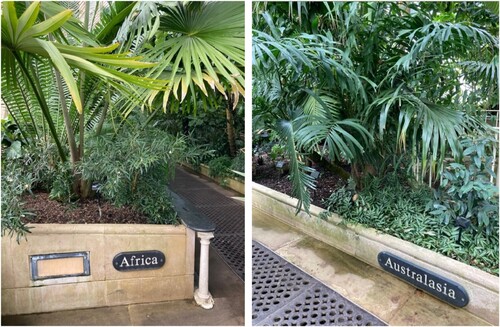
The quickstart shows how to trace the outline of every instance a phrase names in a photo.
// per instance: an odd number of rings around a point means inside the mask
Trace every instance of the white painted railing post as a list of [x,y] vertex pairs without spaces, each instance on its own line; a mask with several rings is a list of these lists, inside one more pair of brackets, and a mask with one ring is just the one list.
[[209,275],[209,249],[210,241],[214,236],[213,232],[199,232],[197,233],[200,240],[200,257],[199,274],[199,278],[198,289],[195,290],[194,295],[195,300],[198,305],[205,309],[209,309],[213,308],[214,301],[212,296],[209,291],[208,287]]

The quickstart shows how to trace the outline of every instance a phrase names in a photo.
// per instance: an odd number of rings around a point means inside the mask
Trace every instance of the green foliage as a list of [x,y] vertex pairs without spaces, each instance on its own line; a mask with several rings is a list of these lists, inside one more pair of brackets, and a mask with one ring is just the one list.
[[[153,42],[145,46],[146,57],[159,63],[149,75],[167,80],[166,90],[161,99],[163,109],[173,111],[183,102],[187,103],[188,112],[192,108],[191,103],[195,102],[200,98],[208,98],[213,97],[218,93],[233,97],[235,106],[237,104],[240,94],[244,96],[244,33],[244,3],[236,2],[221,3],[217,2],[180,2],[175,4],[163,3],[157,6],[161,14],[159,26]],[[154,96],[159,92],[153,92]]]
[[73,172],[71,167],[69,163],[65,162],[66,163],[61,163],[56,166],[55,169],[50,169],[50,174],[47,174],[44,180],[51,185],[47,188],[50,190],[49,199],[56,200],[62,202],[69,202],[77,196],[72,192]]
[[41,143],[30,145],[21,145],[20,141],[15,140],[20,134],[9,132],[7,130],[3,133],[2,146],[2,171],[1,178],[2,200],[1,214],[2,220],[2,235],[8,232],[11,236],[15,234],[18,241],[29,232],[28,227],[25,225],[34,214],[23,208],[22,196],[30,192],[34,189],[54,190],[54,194],[59,191],[60,200],[69,200],[71,193],[67,177],[70,176],[68,164],[60,163],[57,161],[58,154],[55,146]]
[[243,152],[240,152],[236,157],[232,158],[228,156],[224,156],[218,157],[213,159],[208,162],[209,174],[210,177],[218,179],[221,185],[226,186],[228,182],[227,177],[236,178],[241,178],[241,176],[231,171],[232,170],[239,172],[245,172],[245,157]]
[[272,147],[270,152],[269,155],[274,162],[279,156],[279,158],[283,158],[285,153],[284,151],[285,149],[284,145],[278,144],[274,144]]
[[461,142],[464,148],[464,155],[468,160],[463,163],[451,162],[444,172],[439,189],[434,192],[434,200],[429,203],[430,214],[439,216],[444,224],[454,222],[456,218],[460,216],[470,220],[474,229],[479,232],[485,231],[488,236],[498,227],[499,206],[498,195],[498,188],[492,184],[490,178],[496,175],[491,169],[493,162],[493,148],[497,146],[497,141],[492,137],[466,137]]
[[79,171],[86,180],[94,181],[100,184],[99,191],[103,197],[118,206],[130,205],[147,216],[150,223],[160,223],[173,224],[177,223],[176,214],[172,206],[166,187],[169,181],[174,175],[175,164],[180,160],[186,158],[186,146],[184,137],[175,137],[158,129],[150,128],[146,130],[136,130],[131,128],[121,130],[118,134],[97,136],[89,140],[89,154],[79,167]]
[[232,170],[244,173],[245,171],[245,153],[240,151],[236,157],[232,159],[232,162],[230,168]]
[[139,86],[158,90],[162,89],[162,82],[121,72],[103,65],[133,68],[137,69],[151,67],[155,64],[138,62],[139,58],[121,54],[109,54],[118,47],[118,43],[108,47],[79,47],[46,40],[42,38],[54,33],[66,23],[72,16],[72,11],[68,9],[53,14],[48,18],[40,22],[38,13],[44,9],[45,4],[34,2],[25,8],[21,16],[17,17],[15,2],[3,2],[2,21],[2,67],[7,68],[8,75],[13,76],[17,64],[26,72],[31,64],[21,55],[24,53],[30,56],[35,55],[50,59],[53,66],[59,72],[66,83],[70,94],[78,112],[82,113],[83,107],[77,82],[72,73],[71,67],[80,69],[106,80],[120,87],[118,83],[132,83]]
[[290,165],[290,179],[292,182],[292,188],[291,195],[299,200],[296,207],[296,213],[298,214],[303,207],[306,213],[309,213],[310,201],[311,201],[309,189],[315,190],[315,181],[310,174],[312,168],[308,167],[301,159],[301,155],[297,149],[296,142],[294,135],[294,127],[292,123],[288,121],[283,120],[278,122],[278,127],[277,131],[281,138],[281,139],[285,140],[285,149],[290,158],[289,167]]
[[470,229],[463,232],[461,243],[457,244],[459,229],[452,224],[444,225],[434,216],[427,213],[425,207],[432,198],[431,190],[419,184],[409,181],[406,174],[396,173],[390,173],[383,177],[370,177],[365,180],[366,188],[355,196],[356,192],[352,187],[344,187],[332,193],[330,197],[324,201],[327,211],[323,212],[320,217],[324,219],[332,212],[339,214],[347,222],[356,223],[364,225],[413,243],[482,269],[490,273],[498,275],[499,253],[498,224],[494,227],[492,226],[494,232],[489,235],[482,233],[473,233]]
[[2,191],[1,202],[1,229],[3,237],[8,232],[9,236],[16,235],[17,242],[29,232],[29,228],[25,224],[26,220],[33,214],[27,211],[23,207],[23,203],[20,198],[25,192],[30,191],[35,179],[32,174],[28,173],[27,165],[24,157],[9,158],[2,155],[2,163],[1,186]]
[[[458,138],[472,130],[486,132],[482,117],[474,117],[470,114],[498,107],[498,15],[483,3],[477,2],[417,2],[402,3],[390,2],[321,2],[279,3],[259,2],[254,4],[253,59],[253,100],[254,126],[259,129],[277,129],[281,121],[290,121],[295,153],[308,155],[315,152],[332,160],[352,163],[355,168],[367,163],[379,168],[387,158],[393,156],[408,156],[410,164],[408,171],[421,182],[427,177],[430,185],[440,177],[446,159],[452,157],[459,162],[463,149]],[[292,182],[299,187],[297,175]]]
[[209,170],[209,174],[210,176],[215,178],[219,177],[222,178],[226,177],[230,175],[230,171],[229,170],[232,165],[232,159],[228,156],[223,156],[221,157],[215,158],[209,161],[208,164]]

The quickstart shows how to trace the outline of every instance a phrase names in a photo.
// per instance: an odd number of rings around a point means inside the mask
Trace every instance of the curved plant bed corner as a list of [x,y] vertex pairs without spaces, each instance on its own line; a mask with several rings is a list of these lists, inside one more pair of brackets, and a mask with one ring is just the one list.
[[[110,224],[30,224],[31,233],[18,244],[15,237],[2,236],[2,315],[13,315],[119,305],[186,299],[192,299],[194,287],[194,232],[182,225]],[[66,256],[60,259],[48,258],[33,262],[32,258],[54,254]],[[147,257],[160,252],[164,255],[156,258]]]
[[297,200],[289,196],[256,183],[252,183],[252,201],[253,215],[263,213],[294,227],[313,237],[357,258],[362,261],[380,269],[377,257],[380,252],[385,251],[412,262],[417,265],[456,282],[464,287],[469,296],[469,302],[463,309],[468,311],[494,325],[499,325],[499,278],[481,270],[432,251],[413,244],[390,235],[384,234],[374,229],[346,223],[337,215],[332,215],[326,221],[317,217],[325,210],[312,204],[310,208],[311,217],[302,212],[295,216]]

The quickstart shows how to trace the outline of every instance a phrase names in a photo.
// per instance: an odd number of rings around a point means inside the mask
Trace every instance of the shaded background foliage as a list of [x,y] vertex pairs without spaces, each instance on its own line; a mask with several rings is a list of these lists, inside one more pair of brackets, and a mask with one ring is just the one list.
[[[326,204],[329,210],[340,213],[347,219],[372,226],[401,237],[408,228],[420,232],[411,233],[412,241],[432,247],[472,264],[481,261],[478,265],[491,272],[498,273],[498,241],[498,79],[498,4],[478,2],[254,2],[253,7],[253,133],[255,154],[260,157],[266,147],[261,135],[270,134],[283,149],[290,166],[290,180],[293,186],[292,196],[299,198],[297,210],[308,210],[315,181],[308,175],[318,161],[336,171],[348,165],[350,170],[343,175],[351,176],[350,186],[332,193]],[[452,245],[459,229],[455,225],[459,217],[466,219],[471,226],[465,233],[471,243]],[[404,199],[420,193],[422,201],[402,204]],[[470,252],[478,243],[488,254],[484,262],[479,259],[485,252]],[[376,193],[391,194],[391,204]],[[435,228],[447,230],[447,238],[435,232]],[[418,207],[418,217],[412,217],[413,207]]]

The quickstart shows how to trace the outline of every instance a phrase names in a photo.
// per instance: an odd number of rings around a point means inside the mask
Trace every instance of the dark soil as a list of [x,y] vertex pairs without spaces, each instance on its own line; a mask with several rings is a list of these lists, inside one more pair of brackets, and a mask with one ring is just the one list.
[[[35,214],[36,216],[24,219],[25,223],[50,223],[73,224],[89,224],[93,223],[112,224],[147,224],[147,218],[130,207],[125,206],[119,208],[111,204],[101,200],[100,202],[96,199],[92,199],[70,203],[61,203],[57,201],[49,199],[49,194],[41,191],[23,196],[23,200],[25,209],[30,212]],[[99,213],[99,207],[101,211],[101,216]]]
[[[253,176],[253,181],[260,184],[285,194],[291,195],[292,186],[288,174],[282,173],[279,169],[275,167],[275,162],[265,155],[263,157],[264,161],[262,165],[258,163],[256,158],[253,159],[253,165],[254,169]],[[324,208],[322,201],[328,198],[334,190],[338,189],[347,184],[347,182],[328,169],[320,165],[317,165],[312,167],[321,173],[316,182],[316,190],[310,192],[311,196],[311,203],[317,206]]]

